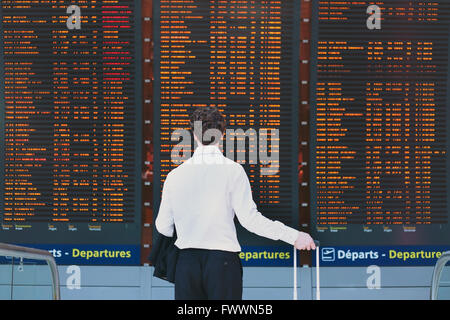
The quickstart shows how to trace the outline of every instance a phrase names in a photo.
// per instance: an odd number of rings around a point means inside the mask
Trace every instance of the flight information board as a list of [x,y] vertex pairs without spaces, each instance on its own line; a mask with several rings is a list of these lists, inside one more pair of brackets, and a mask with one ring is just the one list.
[[[449,98],[448,82],[450,3],[446,1],[314,1],[312,14],[311,123],[311,175],[311,207],[313,234],[321,240],[323,245],[448,245],[450,239],[448,211],[448,134],[449,114],[447,110]],[[375,8],[367,9],[376,2]]]
[[[160,183],[160,187],[155,187],[155,208],[159,207],[161,187],[168,172],[178,165],[171,157],[171,150],[180,142],[172,137],[175,129],[189,129],[189,115],[196,107],[215,106],[225,114],[228,130],[242,130],[247,136],[237,136],[237,140],[246,141],[245,146],[236,142],[229,150],[226,141],[223,147],[224,153],[233,160],[239,160],[239,155],[245,154],[239,162],[243,164],[251,182],[254,199],[264,216],[295,226],[298,222],[297,144],[298,130],[298,66],[300,1],[269,0],[265,1],[238,1],[210,0],[196,1],[163,0],[154,2],[155,54],[155,94],[154,99],[155,113],[155,183]],[[278,158],[271,163],[263,163],[259,155],[261,149],[260,138],[267,136],[269,154]],[[266,243],[261,238],[255,239],[246,231],[240,229],[239,234],[243,244]],[[250,161],[251,152],[258,153],[258,162]],[[271,167],[271,173],[262,173],[263,168]]]
[[2,155],[0,166],[0,210],[1,218],[0,241],[52,249],[58,262],[84,264],[139,264],[140,230],[140,153],[138,141],[142,139],[140,129],[140,85],[138,16],[136,10],[138,2],[133,0],[77,1],[75,8],[70,1],[24,1],[2,0],[0,6],[0,43],[1,49],[0,76],[3,80],[1,87],[1,125],[0,136]]

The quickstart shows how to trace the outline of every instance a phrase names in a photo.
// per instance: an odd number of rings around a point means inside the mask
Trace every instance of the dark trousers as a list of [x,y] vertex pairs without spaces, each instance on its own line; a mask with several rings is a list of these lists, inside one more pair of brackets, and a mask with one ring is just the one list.
[[177,261],[175,276],[175,300],[242,300],[242,267],[240,259],[237,252],[229,252],[216,250],[196,249],[181,249]]

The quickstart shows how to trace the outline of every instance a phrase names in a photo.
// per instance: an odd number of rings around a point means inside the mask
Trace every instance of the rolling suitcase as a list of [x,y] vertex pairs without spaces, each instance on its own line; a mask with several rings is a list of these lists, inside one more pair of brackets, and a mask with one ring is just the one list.
[[[320,263],[319,250],[320,242],[316,240],[315,239],[316,250],[315,248],[316,254],[316,300],[320,300]],[[293,256],[294,264],[294,279],[293,296],[293,300],[298,300],[297,279],[297,250],[294,246],[294,258]]]

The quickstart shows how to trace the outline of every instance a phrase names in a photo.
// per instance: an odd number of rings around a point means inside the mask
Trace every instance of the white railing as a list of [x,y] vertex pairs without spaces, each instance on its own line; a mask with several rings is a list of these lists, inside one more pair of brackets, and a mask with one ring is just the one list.
[[437,300],[438,293],[440,280],[443,269],[448,261],[450,261],[450,251],[448,251],[443,253],[436,263],[433,272],[431,288],[430,296],[431,300]]
[[60,300],[60,294],[59,277],[57,267],[55,260],[53,256],[50,252],[43,250],[8,244],[0,243],[0,256],[10,257],[24,259],[42,260],[46,262],[50,268],[52,277],[52,294],[54,300]]

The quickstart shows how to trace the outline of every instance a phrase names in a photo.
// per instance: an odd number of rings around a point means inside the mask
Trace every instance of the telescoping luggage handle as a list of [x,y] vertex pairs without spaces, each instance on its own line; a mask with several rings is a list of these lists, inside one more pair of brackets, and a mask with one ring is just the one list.
[[[314,241],[316,248],[316,279],[316,300],[320,300],[320,272],[319,267],[320,269],[320,264],[319,249],[320,243],[318,240],[314,240]],[[297,250],[294,246],[294,258],[293,256],[294,264],[294,281],[293,296],[293,300],[298,300],[297,287]]]

